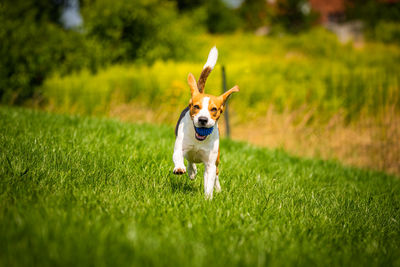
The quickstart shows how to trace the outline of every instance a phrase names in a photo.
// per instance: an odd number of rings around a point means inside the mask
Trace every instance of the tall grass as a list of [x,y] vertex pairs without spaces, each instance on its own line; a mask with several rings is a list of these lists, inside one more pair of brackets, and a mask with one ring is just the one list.
[[[207,55],[208,49],[215,43],[220,51],[219,65],[226,65],[228,86],[237,84],[241,87],[240,101],[233,101],[232,106],[236,113],[247,119],[249,114],[256,116],[266,114],[269,104],[280,110],[295,110],[304,105],[318,109],[320,116],[329,117],[339,111],[345,111],[350,119],[356,118],[361,113],[366,112],[371,115],[382,112],[385,107],[398,104],[400,99],[399,89],[400,69],[400,49],[396,47],[389,47],[376,44],[367,44],[363,49],[358,50],[349,45],[344,46],[338,43],[335,36],[319,29],[299,36],[270,37],[266,38],[242,34],[215,37],[203,36],[196,38],[204,44],[204,49],[193,55],[194,63],[182,62],[166,62],[160,61],[150,66],[136,64],[110,67],[95,74],[85,71],[64,77],[56,75],[46,81],[42,91],[53,109],[64,111],[72,110],[84,114],[104,114],[109,111],[111,102],[131,103],[142,103],[151,108],[162,108],[170,111],[175,109],[177,105],[184,106],[189,96],[189,90],[186,84],[187,73],[192,72],[198,77]],[[206,88],[207,92],[215,94],[221,93],[221,81],[220,68],[217,67],[209,78]]]

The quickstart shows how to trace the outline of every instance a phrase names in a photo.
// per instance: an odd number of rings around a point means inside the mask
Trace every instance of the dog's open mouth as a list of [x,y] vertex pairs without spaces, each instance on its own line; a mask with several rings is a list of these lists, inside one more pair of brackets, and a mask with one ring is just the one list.
[[194,127],[195,129],[195,135],[196,139],[200,141],[204,141],[207,137],[207,136],[211,134],[213,130],[213,127],[209,128],[204,128]]
[[207,137],[208,136],[203,136],[199,134],[196,132],[195,135],[196,139],[200,141],[204,141]]

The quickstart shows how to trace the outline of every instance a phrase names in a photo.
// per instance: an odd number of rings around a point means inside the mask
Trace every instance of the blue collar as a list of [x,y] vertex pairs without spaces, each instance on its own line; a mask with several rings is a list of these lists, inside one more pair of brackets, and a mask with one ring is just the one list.
[[206,136],[210,135],[213,131],[213,128],[215,127],[207,128],[202,128],[194,127],[196,132],[198,132],[196,133],[202,136]]

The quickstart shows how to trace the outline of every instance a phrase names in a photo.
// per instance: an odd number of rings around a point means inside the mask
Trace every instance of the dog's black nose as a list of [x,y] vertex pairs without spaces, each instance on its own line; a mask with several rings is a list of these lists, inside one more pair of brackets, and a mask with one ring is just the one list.
[[204,125],[206,125],[208,121],[208,118],[203,116],[199,117],[198,120],[199,124]]

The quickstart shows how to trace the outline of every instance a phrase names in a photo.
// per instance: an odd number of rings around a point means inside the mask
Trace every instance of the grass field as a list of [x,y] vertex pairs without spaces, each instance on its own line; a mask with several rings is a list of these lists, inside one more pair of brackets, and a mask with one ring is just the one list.
[[220,177],[222,190],[212,201],[203,200],[202,179],[191,181],[185,176],[173,176],[172,151],[174,139],[172,127],[121,123],[114,120],[57,115],[22,109],[0,107],[0,266],[152,266],[237,266],[242,265],[359,266],[400,266],[400,180],[393,176],[344,167],[337,163],[292,157],[279,150],[273,151],[226,140],[222,140]]

